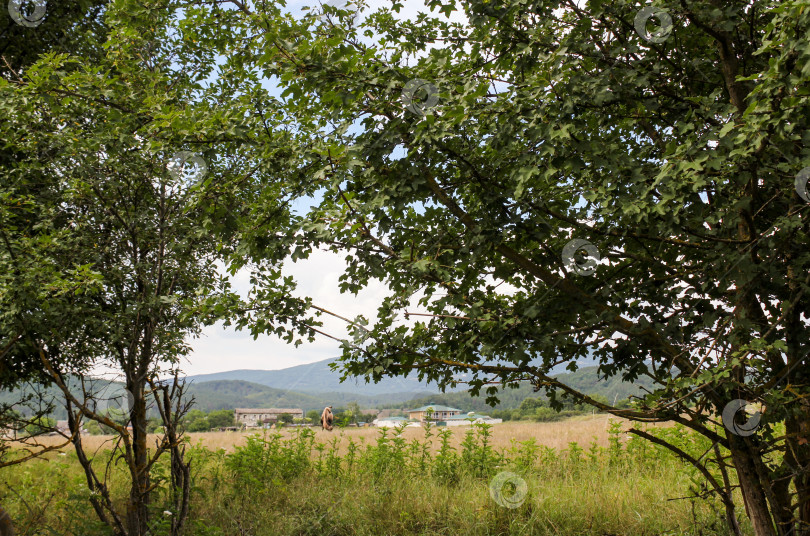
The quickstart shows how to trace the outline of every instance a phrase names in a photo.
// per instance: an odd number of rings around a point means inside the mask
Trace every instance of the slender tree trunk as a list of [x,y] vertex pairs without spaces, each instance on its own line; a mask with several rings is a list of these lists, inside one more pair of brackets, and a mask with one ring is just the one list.
[[742,532],[737,518],[735,505],[733,501],[733,490],[725,463],[717,443],[713,447],[718,466],[723,482],[723,489],[722,498],[726,512],[727,522],[730,528],[735,536],[742,536]]
[[127,519],[129,536],[144,536],[148,534],[149,528],[150,477],[148,469],[147,424],[147,412],[143,386],[136,382],[128,385],[128,388],[132,394],[133,406],[131,413],[131,421],[133,437],[134,473],[127,510]]

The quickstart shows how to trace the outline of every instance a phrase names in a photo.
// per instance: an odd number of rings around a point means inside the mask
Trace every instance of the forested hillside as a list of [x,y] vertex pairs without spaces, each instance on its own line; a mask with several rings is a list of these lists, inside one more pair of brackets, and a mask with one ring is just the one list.
[[[413,399],[407,405],[419,406],[431,404],[440,404],[455,407],[463,410],[486,413],[487,411],[513,409],[520,407],[524,400],[528,398],[543,398],[543,394],[535,392],[530,385],[525,384],[516,389],[506,389],[498,394],[499,403],[493,407],[486,402],[486,396],[471,397],[467,391],[461,392],[436,394]],[[639,395],[644,388],[650,388],[650,383],[646,378],[642,377],[635,383],[622,382],[616,378],[603,379],[598,373],[598,367],[592,366],[583,368],[571,373],[561,374],[557,376],[567,385],[592,396],[597,395],[612,403],[626,399],[632,395]],[[392,403],[386,407],[407,409],[404,404]]]
[[329,366],[337,360],[329,359],[320,361],[276,370],[255,370],[245,369],[190,376],[186,378],[198,384],[226,380],[241,380],[274,388],[306,393],[330,393],[334,392],[351,393],[358,395],[385,395],[397,392],[434,392],[438,389],[416,379],[415,374],[407,378],[387,378],[377,383],[366,383],[363,378],[350,378],[343,382],[340,381],[341,375]]
[[225,380],[195,383],[192,384],[189,392],[195,399],[195,408],[207,411],[219,409],[231,409],[239,407],[285,407],[302,408],[305,412],[314,409],[320,410],[329,405],[342,407],[350,402],[356,402],[363,408],[379,407],[384,404],[401,403],[426,394],[424,393],[399,393],[364,395],[342,392],[320,393],[303,393],[287,390],[277,389],[245,381],[236,381]]
[[[542,397],[542,393],[535,393],[529,384],[515,389],[507,389],[497,394],[500,402],[494,407],[487,404],[485,395],[474,398],[465,391],[450,393],[433,393],[425,391],[379,393],[375,388],[368,388],[368,394],[358,394],[354,392],[301,392],[290,389],[280,389],[242,380],[218,380],[214,381],[189,381],[188,396],[194,398],[194,407],[206,411],[244,407],[294,407],[306,410],[321,409],[328,405],[339,407],[355,401],[363,408],[393,408],[406,409],[428,404],[444,404],[468,411],[483,412],[518,408],[526,398]],[[584,367],[576,372],[557,375],[568,385],[591,395],[599,395],[611,402],[624,399],[641,391],[642,387],[650,387],[643,378],[634,384],[619,381],[615,378],[603,379],[597,374],[597,367]],[[120,384],[101,379],[94,379],[92,385],[100,400],[120,396],[124,389]],[[19,398],[23,391],[0,392],[0,403],[8,403]],[[46,400],[60,395],[57,388],[42,388]],[[56,407],[51,415],[57,419],[67,418],[63,407]],[[73,383],[76,394],[81,392],[78,383]],[[291,369],[280,371],[263,371],[267,373],[285,372]]]

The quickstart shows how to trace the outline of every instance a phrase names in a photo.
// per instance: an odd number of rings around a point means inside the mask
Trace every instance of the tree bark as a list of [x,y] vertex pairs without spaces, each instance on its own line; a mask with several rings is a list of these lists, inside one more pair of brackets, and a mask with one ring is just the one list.
[[133,451],[134,465],[131,469],[133,476],[129,500],[127,507],[127,519],[129,536],[146,536],[149,530],[150,475],[148,466],[149,462],[147,443],[147,411],[143,385],[139,382],[128,383],[127,387],[132,396],[133,406],[130,414],[133,437]]
[[788,436],[793,436],[787,441],[788,449],[784,457],[792,472],[792,481],[795,486],[796,493],[795,495],[797,508],[793,516],[793,531],[792,536],[810,536],[810,401],[803,399],[799,401],[798,416],[791,416],[786,419],[786,431]]
[[753,456],[757,456],[757,453],[752,453],[750,447],[743,438],[729,432],[727,434],[732,460],[736,470],[746,509],[756,536],[777,536],[763,484],[758,474]]
[[15,531],[10,517],[7,512],[0,507],[0,536],[15,536]]

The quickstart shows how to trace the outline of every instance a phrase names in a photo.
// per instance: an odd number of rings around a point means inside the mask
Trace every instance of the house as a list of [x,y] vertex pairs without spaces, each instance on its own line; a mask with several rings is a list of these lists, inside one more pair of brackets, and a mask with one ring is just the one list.
[[461,414],[461,410],[456,408],[440,405],[434,405],[429,405],[414,409],[407,412],[410,419],[416,420],[422,422],[429,420],[432,421],[445,421],[449,418]]
[[447,418],[443,423],[447,426],[461,426],[470,425],[474,423],[481,423],[492,424],[503,423],[502,419],[494,419],[486,415],[477,414],[474,412],[468,412],[470,413],[455,415]]
[[292,408],[267,408],[263,409],[235,408],[235,420],[237,424],[249,427],[261,426],[268,423],[275,423],[281,415],[286,414],[291,415],[293,419],[304,419],[304,413],[302,409]]

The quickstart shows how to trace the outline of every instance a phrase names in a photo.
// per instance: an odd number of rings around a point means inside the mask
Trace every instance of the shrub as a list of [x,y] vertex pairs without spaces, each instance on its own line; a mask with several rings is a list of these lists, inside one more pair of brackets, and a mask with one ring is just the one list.
[[289,439],[283,440],[280,433],[261,436],[255,435],[248,438],[246,445],[236,448],[235,452],[226,458],[226,464],[236,485],[243,485],[259,491],[264,490],[283,481],[287,481],[307,470],[311,466],[310,456],[314,440],[314,432],[308,428],[296,428]]

